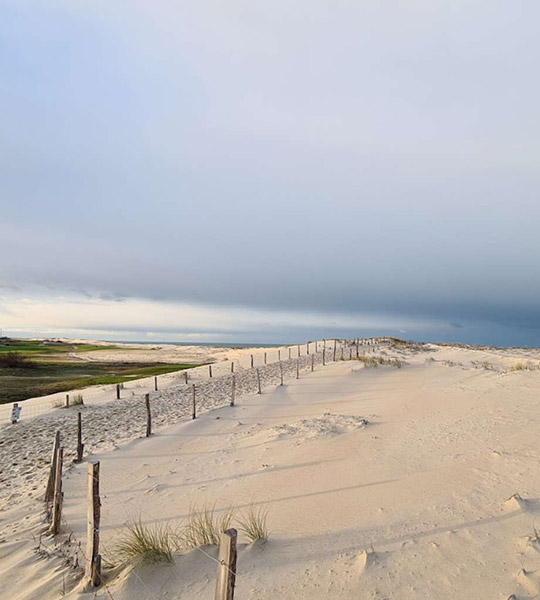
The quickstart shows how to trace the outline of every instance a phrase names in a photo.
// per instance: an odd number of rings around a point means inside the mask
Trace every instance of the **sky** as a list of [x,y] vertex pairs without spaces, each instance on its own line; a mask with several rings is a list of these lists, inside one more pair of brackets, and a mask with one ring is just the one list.
[[539,41],[540,4],[532,0],[339,0],[123,1],[0,0],[0,327],[5,335],[121,340],[292,343],[316,338],[391,335],[418,340],[540,346],[540,116]]

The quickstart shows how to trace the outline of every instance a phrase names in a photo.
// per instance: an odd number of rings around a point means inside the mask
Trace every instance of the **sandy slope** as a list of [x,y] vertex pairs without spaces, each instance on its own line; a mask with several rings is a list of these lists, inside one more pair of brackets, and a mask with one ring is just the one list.
[[[233,507],[241,514],[250,503],[267,508],[271,539],[266,545],[241,545],[239,553],[237,599],[289,598],[504,599],[515,593],[517,599],[540,597],[540,542],[535,535],[535,522],[540,507],[539,430],[540,420],[538,352],[523,350],[501,351],[435,347],[432,353],[411,354],[406,368],[365,369],[355,361],[338,362],[302,375],[300,380],[289,377],[284,387],[267,386],[263,395],[244,395],[235,407],[222,407],[203,414],[199,419],[161,427],[152,439],[141,439],[91,457],[102,462],[102,538],[106,555],[129,518],[141,516],[144,522],[183,524],[193,504],[215,503],[217,511]],[[41,503],[37,497],[18,496],[19,506],[3,503],[3,542],[0,546],[0,597],[23,600],[58,598],[64,584],[69,597],[94,598],[77,588],[78,572],[58,558],[59,551],[73,552],[73,546],[45,538],[46,552],[32,553],[31,532],[39,531]],[[176,555],[174,565],[129,567],[111,576],[108,589],[98,592],[97,598],[132,599],[161,598],[204,599],[213,597],[216,548]],[[85,539],[85,464],[71,469],[65,481],[65,520],[76,539]],[[518,361],[529,362],[536,370],[509,371]]]

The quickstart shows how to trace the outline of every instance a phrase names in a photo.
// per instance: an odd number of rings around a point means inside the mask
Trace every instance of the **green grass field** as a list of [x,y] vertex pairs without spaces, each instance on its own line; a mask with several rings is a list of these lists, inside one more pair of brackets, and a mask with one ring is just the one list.
[[0,337],[0,356],[14,351],[27,357],[30,361],[25,366],[15,367],[0,367],[0,404],[13,402],[44,395],[96,385],[121,383],[145,377],[155,376],[199,366],[183,364],[106,362],[77,360],[66,354],[75,352],[79,353],[102,349],[111,349],[115,346],[97,346],[88,344],[45,343],[33,340],[9,340]]

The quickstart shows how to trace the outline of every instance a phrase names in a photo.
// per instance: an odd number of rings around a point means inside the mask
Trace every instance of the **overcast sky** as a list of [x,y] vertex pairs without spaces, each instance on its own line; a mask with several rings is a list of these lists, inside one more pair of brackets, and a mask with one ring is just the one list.
[[540,4],[533,0],[316,0],[146,1],[0,0],[0,327],[8,334],[122,339],[289,342],[339,335],[395,334],[407,338],[540,346],[540,82]]

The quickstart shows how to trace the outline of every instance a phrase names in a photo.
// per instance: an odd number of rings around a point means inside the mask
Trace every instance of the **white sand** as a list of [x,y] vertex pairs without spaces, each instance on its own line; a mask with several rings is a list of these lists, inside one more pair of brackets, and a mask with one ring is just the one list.
[[[218,512],[234,506],[241,514],[251,503],[268,509],[269,542],[246,546],[241,534],[236,598],[242,599],[289,598],[504,599],[515,593],[516,599],[540,597],[540,540],[536,539],[535,522],[540,494],[539,444],[540,406],[538,399],[540,352],[531,350],[497,350],[431,346],[432,352],[397,351],[382,347],[376,355],[403,357],[409,364],[400,369],[391,367],[365,368],[355,360],[321,366],[320,359],[313,374],[306,357],[300,380],[295,379],[295,361],[286,364],[286,386],[276,387],[280,377],[274,364],[261,369],[266,388],[258,396],[252,370],[238,373],[240,397],[235,407],[225,406],[230,391],[228,375],[200,384],[205,406],[221,405],[193,421],[183,418],[189,414],[188,390],[173,387],[152,397],[157,433],[151,438],[125,442],[143,433],[144,414],[139,397],[85,409],[83,415],[90,459],[102,461],[102,541],[105,557],[128,520],[140,516],[145,523],[183,524],[192,505],[215,504]],[[53,432],[60,424],[65,433],[66,452],[72,452],[75,411],[70,409],[1,429],[2,486],[10,489],[2,499],[0,597],[30,600],[58,598],[64,589],[68,598],[94,598],[94,593],[81,593],[80,572],[62,557],[76,554],[75,540],[85,540],[85,463],[71,468],[65,478],[65,532],[55,540],[45,537],[38,553],[32,536],[43,529],[43,492],[45,471],[37,465],[48,460]],[[108,588],[98,591],[96,598],[133,599],[161,598],[212,599],[217,564],[198,550],[175,556],[174,565],[142,565],[111,573]],[[517,362],[528,363],[532,370],[512,371]],[[203,551],[215,558],[217,548],[207,547]]]

